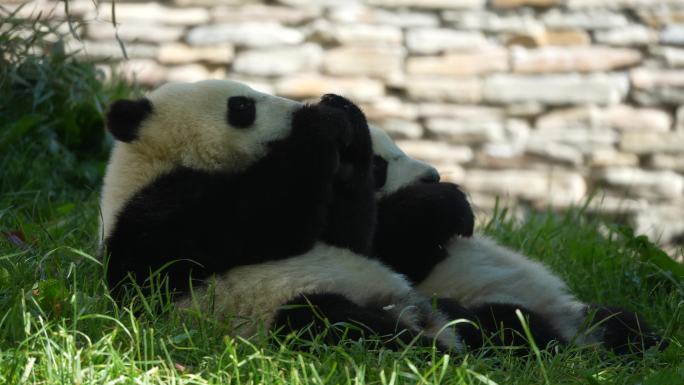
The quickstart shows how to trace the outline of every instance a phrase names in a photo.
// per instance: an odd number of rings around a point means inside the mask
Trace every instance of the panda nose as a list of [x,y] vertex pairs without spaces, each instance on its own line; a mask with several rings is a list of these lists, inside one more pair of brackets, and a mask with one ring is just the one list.
[[440,181],[440,176],[437,170],[435,169],[431,169],[425,173],[419,178],[420,182],[425,183],[436,183]]

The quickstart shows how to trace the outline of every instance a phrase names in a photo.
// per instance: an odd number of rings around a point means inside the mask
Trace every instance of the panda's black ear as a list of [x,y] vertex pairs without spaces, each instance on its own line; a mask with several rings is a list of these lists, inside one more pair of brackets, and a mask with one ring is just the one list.
[[124,142],[130,142],[136,139],[139,127],[141,123],[152,111],[152,103],[146,98],[142,98],[137,100],[130,100],[124,99],[118,100],[111,104],[107,113],[107,127],[110,133],[118,140]]

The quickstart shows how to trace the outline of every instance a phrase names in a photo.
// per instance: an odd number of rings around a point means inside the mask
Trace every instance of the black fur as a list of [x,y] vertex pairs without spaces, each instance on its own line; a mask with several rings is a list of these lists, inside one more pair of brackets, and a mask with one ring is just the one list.
[[386,184],[388,167],[388,162],[380,156],[376,155],[373,158],[373,171],[375,184],[375,188],[378,189],[382,188]]
[[448,321],[461,320],[454,325],[458,334],[469,348],[474,349],[480,348],[484,342],[483,335],[477,323],[477,317],[472,311],[462,305],[456,300],[448,298],[437,298],[435,302],[437,309],[447,316]]
[[635,313],[621,308],[596,305],[591,305],[588,310],[588,315],[591,319],[591,324],[596,325],[603,330],[603,342],[604,346],[618,354],[624,354],[636,352],[642,352],[650,348],[655,347],[664,350],[668,344],[664,339],[652,331],[650,327]]
[[[358,118],[341,109],[321,104],[303,107],[294,114],[291,134],[288,138],[272,143],[270,151],[265,157],[243,172],[235,174],[202,171],[180,167],[161,177],[138,193],[125,205],[117,219],[116,225],[105,244],[110,257],[107,272],[107,280],[117,298],[121,293],[117,286],[130,273],[141,286],[150,273],[173,261],[165,270],[171,292],[182,292],[188,289],[190,273],[194,280],[225,271],[233,267],[293,256],[307,251],[321,238],[334,244],[345,244],[354,249],[365,249],[372,239],[366,223],[342,223],[326,226],[332,218],[345,210],[359,210],[367,204],[373,214],[373,181],[364,177],[370,173],[370,163],[362,155],[371,152],[369,139],[367,144],[362,131],[368,127],[354,126],[349,122]],[[364,222],[367,216],[349,212],[345,220]],[[340,175],[341,165],[347,163],[353,172]],[[356,202],[352,199],[367,199],[370,203]],[[353,181],[340,188],[339,183]],[[354,229],[363,234],[353,236]],[[346,238],[337,238],[339,233]]]
[[409,186],[381,199],[378,205],[378,219],[374,241],[374,255],[397,271],[405,275],[416,284],[427,277],[437,263],[441,262],[446,256],[445,243],[454,235],[468,237],[473,234],[474,216],[466,196],[456,185],[448,183],[426,183]]
[[242,96],[237,96],[233,97],[230,97],[227,102],[227,119],[228,123],[235,127],[242,128],[246,128],[252,125],[256,118],[256,110],[254,100],[250,98]]
[[[380,338],[384,346],[395,350],[399,349],[415,340],[421,346],[432,346],[432,339],[416,333],[398,321],[395,315],[381,307],[359,306],[340,294],[325,293],[301,295],[285,304],[277,314],[273,326],[274,330],[280,335],[306,330],[306,334],[299,336],[305,339],[314,339],[322,334],[326,343],[335,344],[344,339],[356,340],[376,336]],[[437,346],[445,352],[449,347]]]
[[328,211],[327,227],[322,239],[330,244],[349,249],[356,253],[364,255],[371,255],[376,216],[376,204],[374,194],[374,183],[372,171],[372,145],[369,131],[365,116],[359,108],[351,102],[343,97],[331,94],[327,94],[322,97],[320,104],[344,111],[346,116],[352,127],[352,134],[349,139],[352,144],[340,151],[340,169],[334,183],[332,203]]
[[529,326],[530,333],[538,347],[544,350],[552,341],[565,342],[558,331],[542,316],[531,311],[522,306],[509,304],[482,304],[469,309],[461,305],[455,299],[441,298],[437,300],[438,309],[447,315],[450,320],[463,319],[471,321],[473,323],[459,323],[455,325],[459,334],[470,349],[477,349],[487,346],[501,346],[524,347],[519,352],[527,353],[530,346],[521,323],[516,314],[516,309],[520,310]]
[[506,304],[484,304],[471,309],[477,318],[477,322],[481,327],[486,339],[495,346],[510,346],[529,347],[530,345],[520,320],[516,314],[516,310],[520,310],[526,321],[535,344],[541,349],[546,348],[550,343],[554,342],[566,343],[559,332],[554,328],[546,318],[520,305]]
[[138,130],[140,124],[153,110],[152,105],[149,100],[145,98],[135,100],[118,100],[112,103],[107,113],[107,127],[110,133],[118,140],[124,142],[131,142],[137,138]]

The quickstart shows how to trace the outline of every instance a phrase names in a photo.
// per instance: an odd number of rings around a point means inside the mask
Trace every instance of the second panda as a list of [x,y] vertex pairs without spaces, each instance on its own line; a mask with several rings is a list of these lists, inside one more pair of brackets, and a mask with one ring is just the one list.
[[[466,196],[454,184],[438,183],[441,177],[435,168],[423,162],[409,157],[380,129],[371,126],[374,152],[374,169],[378,207],[378,217],[374,245],[374,255],[397,271],[405,275],[420,293],[433,298],[451,318],[467,318],[478,323],[486,337],[496,344],[528,344],[515,310],[520,309],[527,318],[534,339],[541,347],[552,341],[582,345],[600,345],[617,353],[640,351],[653,347],[664,348],[668,343],[650,329],[640,316],[626,309],[584,303],[571,292],[563,280],[541,263],[500,245],[493,240],[479,234],[473,234],[474,218]],[[479,347],[484,341],[480,332],[465,327],[460,331],[468,346]],[[502,334],[501,325],[507,330]]]

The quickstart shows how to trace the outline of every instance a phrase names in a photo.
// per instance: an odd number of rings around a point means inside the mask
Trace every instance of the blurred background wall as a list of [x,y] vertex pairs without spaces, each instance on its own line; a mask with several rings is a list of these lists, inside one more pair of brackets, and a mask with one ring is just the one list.
[[[70,0],[69,15],[86,23],[70,46],[79,55],[104,64],[120,62],[119,68],[145,85],[212,78],[230,78],[245,81],[260,90],[298,99],[313,98],[330,91],[346,95],[363,105],[370,119],[391,133],[407,153],[438,166],[444,178],[464,185],[482,216],[493,208],[496,195],[521,207],[561,209],[580,202],[591,192],[599,192],[587,209],[625,219],[640,231],[665,244],[682,244],[684,239],[684,0],[322,0],[316,1],[294,0],[262,1],[232,0],[116,1],[116,31],[112,24],[112,3],[104,1]],[[55,18],[65,17],[63,2],[35,0],[19,11],[25,16],[40,11]],[[4,7],[17,7],[17,0],[2,0]],[[125,45],[128,61],[124,59],[116,34]]]

